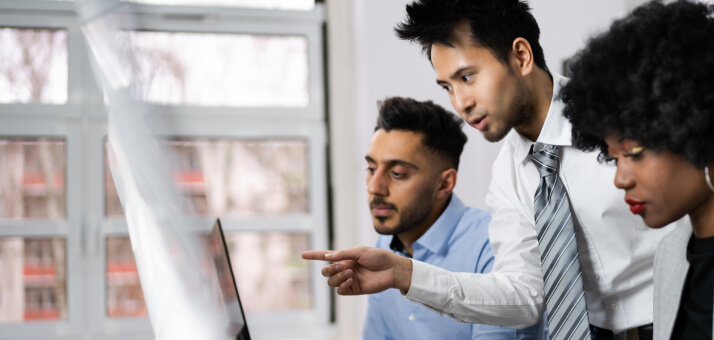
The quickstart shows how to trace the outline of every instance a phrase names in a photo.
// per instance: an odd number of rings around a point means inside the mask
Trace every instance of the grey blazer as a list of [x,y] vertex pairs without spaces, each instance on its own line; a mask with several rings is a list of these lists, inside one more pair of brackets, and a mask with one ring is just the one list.
[[670,339],[679,308],[681,296],[689,265],[686,256],[688,242],[692,235],[692,228],[687,225],[680,225],[663,238],[655,254],[654,267],[654,310],[653,323],[655,340],[663,340]]

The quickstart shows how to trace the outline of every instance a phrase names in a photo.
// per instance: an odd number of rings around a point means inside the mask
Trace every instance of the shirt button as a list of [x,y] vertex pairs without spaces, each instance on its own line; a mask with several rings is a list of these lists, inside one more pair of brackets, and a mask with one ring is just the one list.
[[415,319],[415,318],[414,314],[410,314],[412,315],[409,315],[409,319],[410,321],[414,321]]
[[595,274],[594,279],[599,282],[600,280],[600,276],[598,275],[596,275]]
[[537,292],[533,290],[530,290],[529,292],[531,296],[531,297],[535,297],[537,296]]
[[618,304],[612,304],[612,309],[615,310],[616,310],[618,306],[616,305]]

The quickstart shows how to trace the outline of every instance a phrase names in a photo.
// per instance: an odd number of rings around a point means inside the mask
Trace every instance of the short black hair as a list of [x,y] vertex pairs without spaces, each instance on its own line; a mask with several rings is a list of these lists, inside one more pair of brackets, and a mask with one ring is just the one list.
[[388,132],[392,130],[408,131],[423,134],[423,145],[438,155],[443,156],[449,161],[454,169],[458,170],[460,156],[467,141],[467,137],[462,130],[463,120],[457,116],[431,101],[418,101],[411,98],[391,97],[378,102],[379,114],[375,131],[382,129]]
[[548,72],[542,47],[539,42],[540,30],[536,20],[530,12],[531,8],[526,2],[517,0],[418,0],[406,6],[407,17],[404,22],[397,24],[394,30],[400,39],[417,42],[422,46],[422,51],[431,60],[430,52],[433,44],[438,44],[453,47],[451,34],[458,25],[464,22],[469,24],[473,41],[479,46],[489,49],[498,60],[507,63],[514,39],[521,37],[528,41],[533,52],[535,65]]
[[560,96],[566,104],[563,113],[571,121],[574,146],[587,151],[599,149],[604,155],[608,150],[603,138],[610,136],[637,141],[641,146],[658,151],[665,150],[679,154],[699,168],[704,168],[714,157],[714,11],[712,6],[688,1],[679,1],[667,4],[653,1],[636,8],[630,15],[614,23],[608,31],[591,39],[570,65],[571,79],[561,90]]

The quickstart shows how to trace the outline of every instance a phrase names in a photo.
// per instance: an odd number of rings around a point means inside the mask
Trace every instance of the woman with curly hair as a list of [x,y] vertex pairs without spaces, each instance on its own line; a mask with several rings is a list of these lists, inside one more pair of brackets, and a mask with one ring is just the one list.
[[625,200],[633,214],[639,214],[650,228],[660,228],[685,216],[689,217],[692,228],[680,227],[667,235],[660,245],[655,258],[654,339],[712,339],[712,318],[714,302],[714,185],[712,181],[714,166],[714,7],[705,4],[687,1],[666,4],[651,2],[638,8],[625,18],[614,23],[607,32],[590,40],[571,65],[571,80],[559,93],[565,104],[564,115],[571,121],[574,146],[586,150],[601,150],[600,159],[618,166],[614,184],[625,191]]

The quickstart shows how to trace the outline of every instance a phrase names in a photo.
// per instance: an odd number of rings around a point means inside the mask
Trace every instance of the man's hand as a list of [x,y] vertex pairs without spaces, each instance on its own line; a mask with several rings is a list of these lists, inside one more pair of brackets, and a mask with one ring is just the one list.
[[401,290],[403,294],[407,293],[411,285],[412,264],[411,260],[382,249],[366,247],[358,247],[340,251],[310,251],[302,253],[302,258],[309,260],[323,260],[335,262],[322,268],[322,275],[328,278],[328,286],[337,288],[337,293],[341,295],[356,295],[377,293],[390,288],[396,288]]

